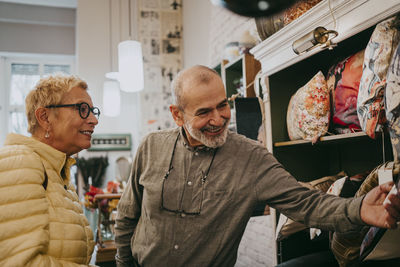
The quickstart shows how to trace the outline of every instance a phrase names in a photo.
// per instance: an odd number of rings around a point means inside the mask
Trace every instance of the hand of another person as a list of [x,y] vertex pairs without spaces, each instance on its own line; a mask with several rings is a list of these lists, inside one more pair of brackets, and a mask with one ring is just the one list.
[[360,214],[361,218],[365,223],[382,228],[390,228],[394,229],[397,227],[397,223],[400,219],[400,195],[398,191],[397,194],[390,194],[388,198],[391,202],[384,203],[384,201],[393,186],[393,182],[389,182],[376,187],[369,192],[365,197],[362,203],[361,208]]

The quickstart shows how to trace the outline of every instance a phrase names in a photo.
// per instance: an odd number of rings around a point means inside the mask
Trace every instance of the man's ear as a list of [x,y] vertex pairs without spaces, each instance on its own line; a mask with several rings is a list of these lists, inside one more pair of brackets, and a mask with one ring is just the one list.
[[170,105],[170,111],[174,120],[176,124],[180,127],[184,125],[183,113],[182,112],[179,108],[178,106],[174,105]]
[[45,130],[47,130],[49,126],[50,122],[49,121],[49,116],[48,109],[47,109],[43,107],[40,107],[35,110],[35,115],[36,119],[41,127],[42,128]]

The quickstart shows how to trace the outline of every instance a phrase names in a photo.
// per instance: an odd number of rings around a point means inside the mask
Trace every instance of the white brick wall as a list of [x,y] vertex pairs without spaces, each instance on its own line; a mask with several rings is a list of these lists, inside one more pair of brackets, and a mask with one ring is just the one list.
[[[274,219],[270,215],[251,218],[248,224],[240,245],[238,253],[238,257],[236,267],[263,267],[276,265],[276,255],[274,225],[273,227]],[[225,9],[219,7],[213,6],[211,12],[211,18],[209,52],[211,67],[219,64],[223,58],[224,47],[227,43],[240,40],[241,35],[247,30],[251,33],[256,32],[256,26],[253,18],[249,18],[236,15]]]
[[221,62],[223,56],[224,48],[227,43],[235,41],[239,41],[242,34],[247,30],[251,32],[255,32],[256,28],[255,23],[253,18],[249,18],[240,16],[233,13],[225,9],[219,7],[213,6],[211,13],[210,38],[209,51],[210,61],[212,66],[216,65]]

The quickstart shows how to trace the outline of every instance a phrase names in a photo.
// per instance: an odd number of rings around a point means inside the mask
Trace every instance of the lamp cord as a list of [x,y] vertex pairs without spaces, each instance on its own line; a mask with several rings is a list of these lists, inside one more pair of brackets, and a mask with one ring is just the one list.
[[336,19],[333,13],[331,6],[331,0],[328,0],[328,2],[330,13],[332,17],[334,25],[333,27],[335,31],[336,29],[337,31],[336,27]]
[[112,20],[111,18],[112,14],[111,8],[112,10],[112,6],[111,1],[113,0],[109,0],[109,39],[110,53],[109,57],[110,61],[110,72],[114,71],[113,70],[112,53],[112,32],[111,28]]
[[129,0],[128,4],[129,2],[129,40],[132,40],[132,36],[131,21],[131,0]]

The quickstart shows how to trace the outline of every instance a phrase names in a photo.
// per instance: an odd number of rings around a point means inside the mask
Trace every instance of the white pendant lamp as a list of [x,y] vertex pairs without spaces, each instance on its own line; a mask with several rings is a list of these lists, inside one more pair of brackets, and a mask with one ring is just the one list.
[[120,85],[121,90],[128,92],[138,92],[144,89],[143,61],[141,42],[129,40],[119,43],[118,48],[119,79]]
[[120,115],[120,107],[121,105],[119,85],[118,81],[112,80],[108,80],[104,82],[103,89],[103,112],[105,116],[111,117],[115,117]]

